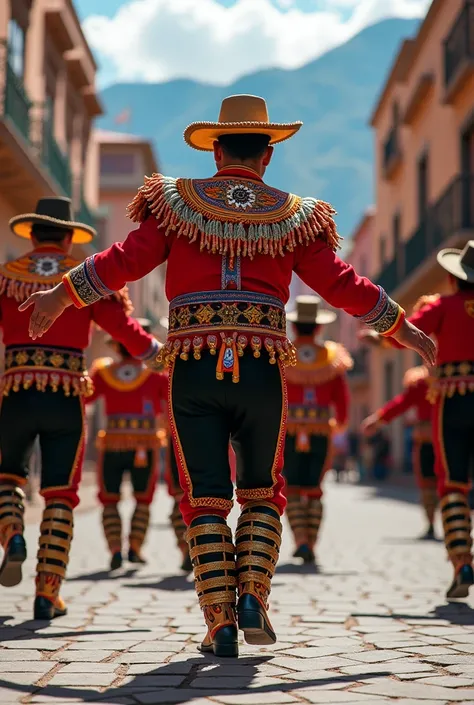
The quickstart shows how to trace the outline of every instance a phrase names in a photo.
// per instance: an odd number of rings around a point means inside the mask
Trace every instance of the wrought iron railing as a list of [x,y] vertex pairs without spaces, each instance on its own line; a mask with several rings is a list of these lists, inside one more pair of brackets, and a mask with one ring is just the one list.
[[425,216],[412,235],[403,245],[403,251],[394,257],[381,271],[377,282],[389,292],[393,291],[409,275],[432,253],[443,246],[452,235],[468,229],[474,229],[474,174],[458,175],[449,185],[440,197],[427,211]]
[[459,68],[465,60],[474,60],[474,4],[473,0],[466,0],[465,4],[445,41],[444,46],[445,82],[445,87],[449,87]]
[[8,46],[5,40],[0,41],[2,59],[0,65],[4,75],[3,115],[11,120],[18,130],[28,142],[30,139],[30,111],[32,104],[27,95],[21,77],[16,74],[11,65],[8,55]]
[[72,179],[70,165],[68,156],[62,152],[54,136],[51,123],[47,118],[43,123],[42,135],[41,156],[43,163],[67,197],[72,195]]
[[389,169],[391,161],[400,155],[399,134],[398,129],[395,125],[391,130],[384,145],[383,152],[383,165],[385,170]]

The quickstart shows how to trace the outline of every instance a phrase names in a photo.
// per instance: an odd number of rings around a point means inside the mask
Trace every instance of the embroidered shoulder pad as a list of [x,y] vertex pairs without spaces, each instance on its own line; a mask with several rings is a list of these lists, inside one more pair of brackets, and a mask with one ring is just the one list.
[[403,380],[403,386],[406,388],[416,385],[423,380],[427,380],[429,376],[429,372],[428,368],[423,365],[421,366],[413,367],[406,371]]
[[417,312],[424,307],[435,303],[441,298],[440,294],[433,294],[431,295],[422,295],[417,301],[413,307],[412,314]]
[[13,298],[20,303],[37,291],[48,290],[60,283],[64,274],[80,263],[61,251],[41,251],[30,252],[10,262],[0,265],[0,295],[5,294],[8,298]]
[[298,244],[307,244],[319,238],[323,239],[332,249],[336,250],[340,240],[333,217],[336,212],[328,203],[311,198],[302,198],[273,188],[266,184],[245,178],[224,176],[198,180],[194,179],[176,179],[158,174],[145,178],[145,182],[128,208],[128,214],[132,221],[141,222],[151,214],[156,217],[159,227],[165,228],[167,235],[174,231],[177,236],[186,236],[191,242],[199,241],[201,248],[221,255],[253,257],[257,253],[269,254],[273,257],[286,251],[293,251]]
[[351,356],[343,345],[328,340],[322,345],[297,340],[293,342],[297,350],[297,363],[295,367],[290,367],[285,371],[289,382],[295,384],[322,384],[344,374],[353,367],[353,361]]

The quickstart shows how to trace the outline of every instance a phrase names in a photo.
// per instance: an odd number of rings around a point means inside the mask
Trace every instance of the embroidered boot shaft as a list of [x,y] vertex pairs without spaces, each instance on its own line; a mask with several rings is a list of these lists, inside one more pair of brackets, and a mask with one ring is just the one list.
[[122,548],[122,523],[119,511],[117,505],[113,504],[104,506],[102,514],[102,522],[105,536],[109,550],[112,555],[121,552]]
[[129,561],[133,563],[139,563],[143,564],[146,562],[141,555],[141,549],[145,540],[150,521],[150,508],[148,504],[137,503],[131,522],[131,529],[129,539]]
[[299,494],[290,494],[287,499],[287,503],[286,512],[289,524],[294,536],[295,543],[297,548],[300,546],[308,543],[308,534],[306,517],[305,506],[303,505],[302,496]]
[[441,499],[440,503],[446,547],[449,557],[454,567],[454,579],[447,592],[447,598],[459,598],[468,596],[469,588],[474,582],[474,577],[472,565],[471,513],[466,496],[459,492],[452,492]]
[[73,511],[71,506],[62,499],[47,500],[40,529],[36,584],[35,619],[49,619],[66,614],[67,610],[63,601],[59,595],[61,585],[66,573],[73,534]]
[[236,577],[235,551],[232,541],[231,531],[222,517],[211,515],[202,515],[193,520],[187,532],[187,536],[194,573],[196,591],[208,631],[200,649],[205,652],[212,652],[218,656],[238,656],[237,628],[235,615],[236,589],[237,584]]
[[252,500],[246,503],[239,518],[236,539],[238,582],[239,593],[238,612],[239,628],[244,631],[245,640],[250,644],[267,644],[276,642],[276,637],[267,614],[269,596],[271,589],[271,582],[277,564],[281,542],[282,527],[278,510],[275,505],[259,500]]
[[0,567],[0,586],[11,587],[18,585],[22,578],[22,564],[26,558],[26,545],[23,537],[24,527],[24,493],[19,487],[12,483],[1,483],[0,488],[0,544],[4,551],[3,561]]
[[179,500],[175,498],[172,512],[170,516],[170,520],[176,537],[178,547],[181,552],[183,560],[182,559],[181,570],[189,573],[192,569],[192,563],[189,554],[188,545],[186,539],[186,526],[182,517],[179,505]]
[[307,504],[307,515],[308,535],[310,547],[313,549],[317,541],[323,517],[323,505],[321,499],[310,497]]

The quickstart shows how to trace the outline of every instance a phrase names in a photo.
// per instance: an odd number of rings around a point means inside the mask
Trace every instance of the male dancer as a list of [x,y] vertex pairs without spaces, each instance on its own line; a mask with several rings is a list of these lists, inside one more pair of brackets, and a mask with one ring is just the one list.
[[9,222],[13,232],[22,237],[31,238],[34,249],[26,255],[0,266],[0,319],[5,347],[5,371],[1,380],[0,447],[0,544],[4,552],[0,567],[0,586],[16,586],[22,579],[21,567],[27,555],[24,537],[24,497],[22,488],[27,480],[27,467],[37,436],[41,447],[41,493],[46,503],[40,531],[34,610],[35,619],[49,619],[66,613],[66,607],[59,594],[61,583],[65,577],[73,531],[73,510],[79,502],[78,489],[81,474],[85,441],[84,398],[93,391],[84,366],[84,350],[88,345],[93,321],[124,343],[135,355],[151,359],[156,356],[157,344],[125,311],[130,302],[125,292],[103,298],[88,309],[71,309],[52,326],[40,341],[32,342],[28,332],[29,314],[18,311],[18,306],[34,292],[50,290],[60,282],[63,274],[79,263],[70,256],[72,244],[90,241],[96,232],[91,228],[72,219],[70,200],[60,198],[39,200],[35,213],[17,216]]
[[332,456],[332,438],[336,426],[340,428],[346,425],[348,416],[349,392],[345,376],[353,364],[351,357],[342,345],[331,342],[320,343],[315,340],[321,331],[321,327],[334,321],[336,313],[320,309],[321,299],[314,296],[301,296],[296,298],[296,310],[287,315],[287,320],[292,322],[296,332],[296,338],[293,342],[297,350],[297,364],[287,369],[288,395],[288,420],[284,459],[284,473],[287,484],[287,514],[296,545],[294,556],[303,559],[303,563],[315,563],[314,549],[323,517],[322,482],[325,474],[331,466]]
[[[30,327],[33,339],[40,337],[66,308],[87,306],[125,282],[138,279],[167,259],[167,293],[171,302],[168,339],[159,358],[169,365],[170,382],[169,409],[171,431],[184,495],[181,504],[194,571],[197,592],[208,630],[201,648],[223,656],[237,655],[236,587],[238,591],[238,624],[249,644],[268,644],[276,640],[267,612],[271,582],[277,562],[281,537],[280,516],[284,509],[283,450],[286,427],[286,387],[282,369],[295,361],[295,350],[286,337],[285,305],[293,270],[335,307],[341,307],[385,335],[389,334],[423,354],[428,364],[435,358],[435,343],[406,322],[404,312],[381,288],[360,277],[334,254],[339,242],[331,206],[321,201],[301,198],[272,188],[262,180],[276,143],[292,137],[302,123],[280,124],[269,121],[265,100],[254,96],[232,96],[223,102],[217,123],[195,122],[184,131],[187,143],[196,149],[213,152],[218,171],[214,177],[199,180],[177,179],[156,175],[148,178],[129,208],[130,217],[140,225],[124,241],[92,257],[63,278],[63,283],[52,292],[33,295],[26,305],[34,305]],[[233,489],[228,458],[229,438],[237,455],[237,498],[242,507],[234,543],[226,518],[232,506]]]
[[[440,503],[446,549],[453,566],[454,574],[452,582],[447,591],[448,599],[466,597],[474,581],[472,562],[471,514],[468,499],[471,482],[471,470],[474,459],[474,241],[470,240],[462,250],[449,248],[438,252],[438,262],[448,273],[453,293],[445,296],[431,296],[427,303],[410,317],[410,322],[426,333],[435,335],[438,343],[436,367],[432,373],[433,379],[430,383],[429,398],[434,405],[432,419],[438,496]],[[399,347],[397,341],[390,341],[395,347]]]
[[[103,358],[95,362],[91,375],[95,393],[87,399],[88,403],[102,397],[105,403],[106,429],[98,432],[97,445],[100,453],[98,463],[99,500],[103,507],[102,522],[111,557],[110,569],[115,571],[122,566],[122,522],[118,507],[121,497],[121,487],[124,474],[129,471],[136,504],[132,518],[128,546],[128,561],[134,564],[146,564],[141,552],[150,521],[150,509],[156,489],[158,470],[158,453],[161,443],[158,432],[166,406],[168,381],[166,374],[153,372],[140,361],[135,359],[124,345],[110,338],[108,343],[113,346],[119,359]],[[151,322],[147,319],[136,319],[145,331],[151,333]]]
[[404,390],[363,422],[362,429],[366,435],[372,435],[379,426],[390,422],[413,407],[416,411],[416,421],[413,431],[413,451],[412,455],[416,481],[420,490],[422,504],[429,524],[423,539],[430,540],[435,539],[434,526],[435,511],[438,503],[436,487],[436,477],[434,467],[435,462],[433,445],[432,424],[432,406],[428,400],[429,384],[429,372],[427,366],[419,366],[409,369],[406,373],[404,379]]

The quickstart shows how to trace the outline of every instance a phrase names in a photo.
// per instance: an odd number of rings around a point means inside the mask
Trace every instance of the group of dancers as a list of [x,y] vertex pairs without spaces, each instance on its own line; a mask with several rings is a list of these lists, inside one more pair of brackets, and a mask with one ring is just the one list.
[[[200,649],[221,656],[237,656],[239,629],[248,644],[268,644],[277,641],[269,616],[269,595],[281,545],[282,517],[286,504],[299,558],[312,563],[323,512],[321,482],[331,463],[331,436],[347,422],[348,393],[344,375],[351,365],[350,355],[338,344],[318,341],[319,328],[333,315],[321,310],[319,298],[300,298],[289,316],[296,338],[288,337],[285,310],[293,272],[335,308],[342,308],[391,344],[418,352],[428,367],[437,364],[438,377],[430,389],[436,409],[435,449],[438,484],[449,551],[455,566],[455,589],[462,593],[472,582],[470,527],[463,462],[470,454],[474,376],[465,349],[472,333],[474,304],[468,287],[434,302],[407,319],[404,311],[386,292],[336,256],[339,239],[330,205],[320,200],[299,197],[271,187],[263,179],[276,143],[293,137],[302,123],[271,123],[264,100],[255,96],[231,96],[223,101],[218,122],[193,122],[183,133],[187,144],[195,149],[213,152],[218,173],[206,179],[176,179],[156,174],[146,179],[129,208],[129,218],[138,225],[124,241],[77,263],[70,256],[72,244],[93,238],[94,230],[73,220],[68,199],[42,199],[34,212],[11,219],[12,232],[32,240],[31,252],[0,267],[0,312],[6,349],[0,418],[0,541],[3,551],[0,586],[18,585],[26,554],[23,493],[29,457],[37,436],[41,446],[41,493],[46,503],[39,538],[34,618],[51,619],[67,612],[59,591],[67,569],[85,442],[85,404],[100,396],[105,399],[107,426],[99,437],[99,475],[104,527],[114,569],[125,559],[140,564],[155,481],[158,434],[157,420],[165,404],[171,489],[174,497],[173,524],[185,568],[191,566],[207,631]],[[126,283],[140,279],[166,260],[166,294],[170,301],[168,337],[162,346],[131,313]],[[88,374],[83,361],[93,321],[110,334],[117,358],[99,361]],[[127,551],[123,550],[122,524],[117,507],[123,471],[130,470],[136,499]],[[441,264],[454,268],[455,282],[472,281],[474,243],[462,253],[442,254]],[[229,461],[229,442],[235,454],[235,495],[241,509],[235,534],[226,522],[235,496]],[[439,349],[427,333],[436,333]]]

